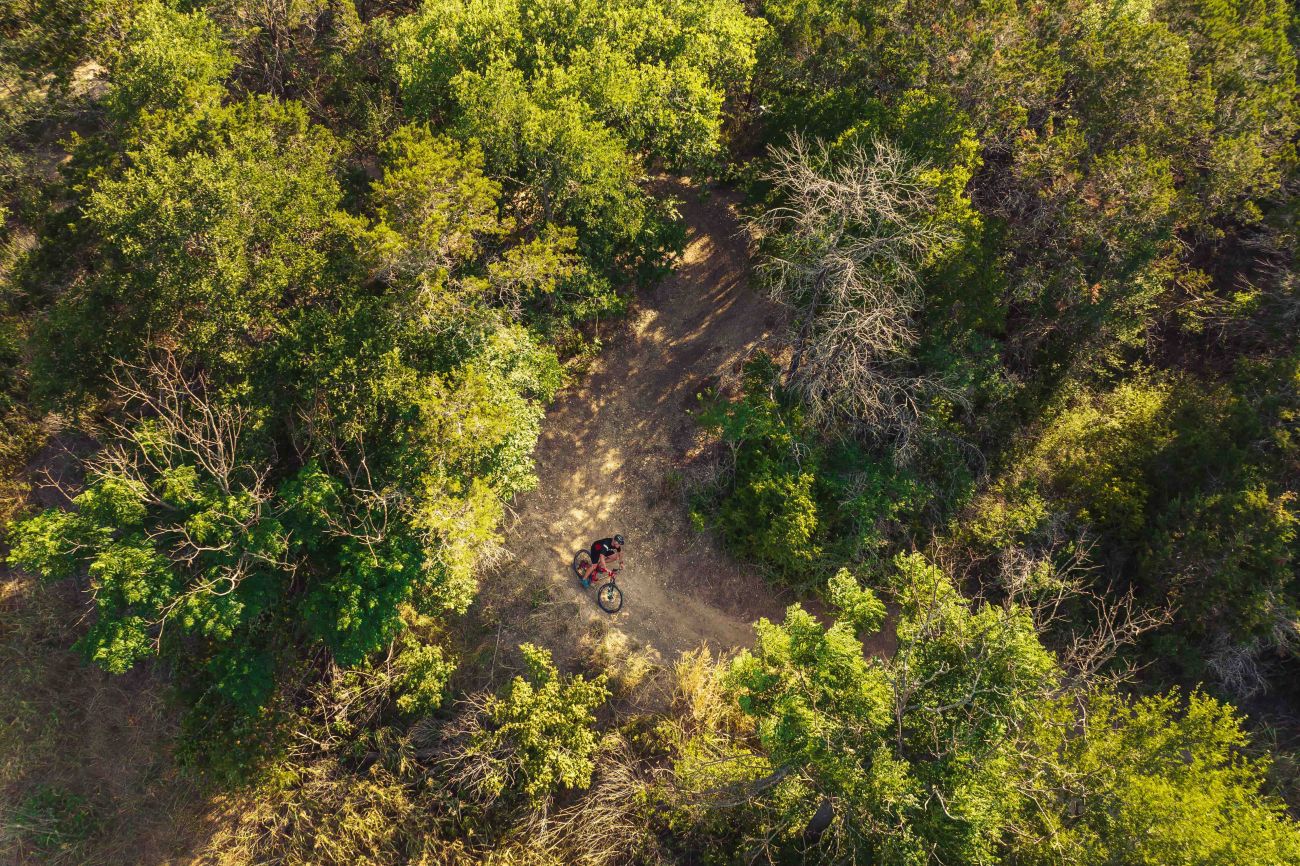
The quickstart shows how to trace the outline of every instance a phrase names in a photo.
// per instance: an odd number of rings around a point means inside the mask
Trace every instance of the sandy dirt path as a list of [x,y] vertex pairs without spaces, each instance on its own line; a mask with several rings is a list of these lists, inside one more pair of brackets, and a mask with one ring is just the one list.
[[[733,197],[675,183],[666,191],[683,201],[681,212],[689,228],[688,246],[672,275],[641,296],[626,333],[614,339],[587,377],[565,391],[547,413],[536,453],[539,486],[515,503],[516,516],[507,530],[507,546],[531,575],[550,581],[552,598],[565,603],[550,608],[558,617],[576,609],[584,624],[600,618],[668,659],[706,642],[716,651],[752,643],[752,622],[761,616],[778,617],[791,600],[724,553],[713,540],[692,531],[674,473],[685,473],[697,443],[697,428],[687,410],[698,405],[696,396],[703,387],[732,383],[745,359],[757,348],[773,345],[782,331],[782,310],[751,290],[746,238],[736,217]],[[617,531],[627,537],[626,568],[619,580],[625,599],[622,611],[610,617],[597,607],[593,591],[584,591],[569,568],[574,552]],[[598,394],[602,410],[594,419],[590,410]]]

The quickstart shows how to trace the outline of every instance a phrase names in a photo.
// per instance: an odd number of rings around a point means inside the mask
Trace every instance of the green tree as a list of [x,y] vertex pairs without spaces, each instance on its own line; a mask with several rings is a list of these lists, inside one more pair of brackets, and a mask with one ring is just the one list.
[[1197,693],[1184,703],[1175,692],[1135,700],[1065,670],[1039,640],[1029,611],[1016,605],[972,605],[960,596],[947,576],[917,553],[896,559],[897,647],[888,656],[867,658],[857,635],[880,629],[884,606],[844,571],[831,582],[836,615],[829,628],[795,605],[780,625],[760,620],[755,647],[732,661],[726,680],[743,713],[753,719],[753,751],[745,750],[745,729],[697,733],[682,749],[686,755],[718,736],[741,739],[733,746],[712,743],[703,760],[683,760],[678,769],[695,794],[733,811],[732,827],[751,834],[743,843],[779,861],[810,843],[829,862],[936,863],[1071,863],[1149,862],[1262,864],[1293,861],[1300,830],[1276,800],[1264,793],[1266,762],[1245,757],[1248,740],[1231,708]]
[[232,70],[236,60],[226,48],[217,29],[201,10],[184,13],[159,0],[149,0],[134,11],[122,42],[114,52],[110,69],[111,92],[108,103],[119,121],[127,121],[145,109],[194,109],[217,104],[225,93],[222,81]]
[[1284,455],[1244,444],[1268,442],[1271,420],[1226,388],[1210,388],[1188,377],[1161,377],[1148,374],[1101,393],[1079,392],[1048,418],[1040,434],[971,510],[980,515],[962,530],[980,553],[1021,551],[1045,563],[1082,562],[1086,568],[1104,568],[1095,580],[1133,585],[1149,607],[1174,606],[1175,631],[1157,641],[1163,664],[1175,660],[1195,677],[1213,676],[1239,694],[1249,694],[1265,684],[1257,661],[1268,648],[1288,652],[1297,605],[1293,544],[1296,532],[1294,493],[1287,485]]
[[677,164],[715,155],[720,145],[719,133],[723,96],[745,84],[755,64],[755,44],[763,26],[761,20],[749,17],[741,4],[728,0],[688,4],[644,4],[614,0],[577,4],[522,4],[513,0],[473,5],[456,0],[428,0],[415,15],[399,24],[395,36],[398,76],[414,110],[425,116],[464,103],[456,82],[461,75],[487,76],[494,65],[517,70],[526,86],[545,100],[574,101],[582,106],[593,124],[609,126],[635,147]]
[[[236,103],[158,107],[131,121],[125,160],[89,171],[79,238],[86,246],[85,276],[63,295],[40,329],[44,391],[73,402],[77,388],[108,396],[106,449],[88,461],[89,485],[68,510],[53,510],[16,526],[14,561],[51,579],[89,574],[98,616],[83,646],[90,657],[116,673],[155,653],[175,661],[198,695],[210,692],[246,713],[264,703],[295,660],[321,646],[342,666],[359,665],[402,633],[410,616],[444,617],[465,611],[475,593],[475,565],[495,540],[503,500],[535,483],[531,458],[544,406],[564,380],[555,352],[517,322],[525,306],[579,272],[572,230],[519,231],[499,210],[500,186],[484,177],[481,153],[415,126],[397,131],[383,151],[384,171],[371,188],[369,219],[344,212],[336,140],[295,105],[257,96]],[[437,658],[413,666],[436,683]],[[412,684],[423,706],[437,688]],[[125,508],[96,506],[111,492]]]
[[1268,761],[1243,754],[1249,740],[1233,708],[1197,692],[1183,700],[1174,692],[1130,701],[1104,690],[1082,697],[1080,705],[1046,718],[1032,758],[1036,771],[1026,774],[1025,827],[1012,862],[1084,864],[1106,863],[1237,864],[1244,866],[1296,862],[1300,855],[1300,829],[1287,815],[1283,803],[1264,793]]
[[297,304],[310,304],[328,290],[330,257],[340,238],[336,212],[343,192],[335,176],[337,148],[331,135],[309,123],[300,106],[255,98],[231,106],[157,113],[150,118],[128,144],[127,162],[119,176],[105,176],[87,193],[82,228],[88,244],[87,277],[61,296],[39,336],[44,350],[37,383],[46,393],[67,390],[68,380],[92,387],[110,366],[109,358],[139,363],[149,342],[181,346],[203,367],[233,381],[246,372],[285,325],[286,314]]
[[581,788],[590,784],[598,741],[593,713],[610,697],[603,675],[590,682],[581,676],[564,676],[556,670],[549,652],[530,644],[520,645],[527,675],[515,677],[500,695],[492,695],[470,709],[466,741],[451,759],[456,767],[452,781],[467,786],[490,802],[500,797],[521,795],[535,805],[542,805],[561,788]]
[[524,223],[569,225],[579,230],[579,247],[595,267],[632,275],[659,264],[674,242],[670,211],[637,188],[645,173],[642,156],[673,165],[699,165],[715,158],[721,151],[722,108],[726,95],[745,85],[755,63],[755,47],[762,25],[733,0],[691,4],[631,4],[616,0],[577,4],[464,3],[459,0],[428,0],[417,13],[399,22],[392,30],[396,73],[410,114],[421,119],[444,118],[464,139],[481,143],[490,175],[505,180],[508,197]]
[[[822,798],[834,801],[839,844],[888,863],[925,862],[926,852],[941,850],[963,862],[992,862],[1015,798],[992,794],[1005,784],[1004,763],[1016,725],[1057,682],[1056,663],[1037,641],[1032,621],[1024,611],[986,606],[972,612],[939,570],[918,555],[897,560],[899,597],[898,647],[891,659],[866,659],[857,634],[881,628],[884,607],[843,573],[832,582],[832,596],[840,616],[828,630],[796,605],[789,610],[782,626],[760,621],[755,649],[738,656],[729,676],[743,710],[756,719],[758,740],[776,770],[769,779],[787,784],[781,822],[809,822]],[[788,824],[778,832],[789,839],[793,828]]]
[[52,509],[13,526],[11,559],[20,567],[54,580],[87,574],[97,616],[79,645],[86,656],[111,673],[125,673],[139,660],[164,650],[173,655],[192,639],[205,647],[187,661],[210,673],[218,691],[235,704],[251,709],[266,699],[272,684],[276,636],[264,630],[283,604],[288,587],[281,575],[290,568],[290,539],[279,514],[266,464],[245,441],[254,422],[248,410],[207,400],[196,383],[184,381],[171,366],[153,380],[130,380],[122,395],[135,403],[136,421],[122,423],[119,439],[92,462],[88,487],[73,500],[71,510]]

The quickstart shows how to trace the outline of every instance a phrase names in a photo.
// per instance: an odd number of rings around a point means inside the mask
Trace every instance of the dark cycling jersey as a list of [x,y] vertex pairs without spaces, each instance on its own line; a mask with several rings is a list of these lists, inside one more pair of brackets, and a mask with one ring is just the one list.
[[614,545],[613,537],[595,541],[591,546],[590,552],[593,562],[597,562],[601,556],[611,556],[618,552]]

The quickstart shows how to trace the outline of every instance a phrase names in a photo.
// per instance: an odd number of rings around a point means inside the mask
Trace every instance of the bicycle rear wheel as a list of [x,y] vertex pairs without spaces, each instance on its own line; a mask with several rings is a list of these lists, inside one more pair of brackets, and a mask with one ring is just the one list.
[[589,551],[583,550],[575,554],[573,561],[573,570],[575,574],[579,579],[583,578],[590,567],[592,563]]
[[597,594],[598,605],[606,612],[611,614],[617,612],[621,607],[623,603],[623,596],[620,590],[615,583],[610,582],[603,585],[599,590]]

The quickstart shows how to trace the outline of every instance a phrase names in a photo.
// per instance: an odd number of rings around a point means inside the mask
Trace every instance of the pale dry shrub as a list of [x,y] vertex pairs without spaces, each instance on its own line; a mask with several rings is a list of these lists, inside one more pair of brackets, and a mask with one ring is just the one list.
[[510,755],[475,749],[470,745],[487,739],[489,730],[490,706],[495,697],[489,692],[481,692],[469,696],[458,703],[454,717],[442,723],[429,717],[412,727],[410,737],[419,757],[433,762],[440,785],[448,792],[486,809],[492,808],[503,793],[514,790],[517,782],[516,765],[509,760]]
[[375,765],[364,772],[352,772],[332,758],[311,765],[280,769],[265,785],[225,803],[225,823],[212,838],[199,861],[214,866],[307,866],[384,866],[395,863],[471,863],[453,856],[461,848],[441,842],[431,808],[420,788],[386,766]]
[[695,650],[683,653],[674,667],[674,685],[673,706],[677,720],[690,732],[701,731],[715,731],[738,735],[746,734],[752,727],[750,720],[741,712],[735,698],[726,692],[725,679],[729,660],[725,655],[715,661],[706,646],[702,645]]
[[1269,610],[1273,624],[1268,633],[1245,640],[1236,639],[1227,628],[1217,628],[1206,659],[1207,666],[1222,687],[1239,701],[1248,700],[1268,690],[1270,674],[1276,673],[1268,660],[1295,656],[1300,650],[1300,625],[1289,606],[1276,599],[1270,599]]
[[773,300],[792,309],[797,326],[787,379],[815,423],[847,418],[871,428],[873,434],[894,444],[904,459],[920,426],[928,394],[941,393],[953,402],[964,403],[964,396],[936,377],[917,374],[911,354],[919,339],[914,316],[923,304],[922,275],[926,267],[958,240],[954,228],[937,217],[938,201],[934,187],[926,179],[927,166],[884,138],[839,149],[794,135],[787,146],[770,151],[770,168],[763,177],[779,192],[782,202],[757,218],[756,227],[765,241],[760,271]]
[[585,664],[595,673],[604,673],[615,696],[628,697],[645,684],[648,677],[662,668],[662,659],[656,648],[642,646],[628,637],[626,633],[617,629],[608,629],[599,634],[589,634],[583,641]]

